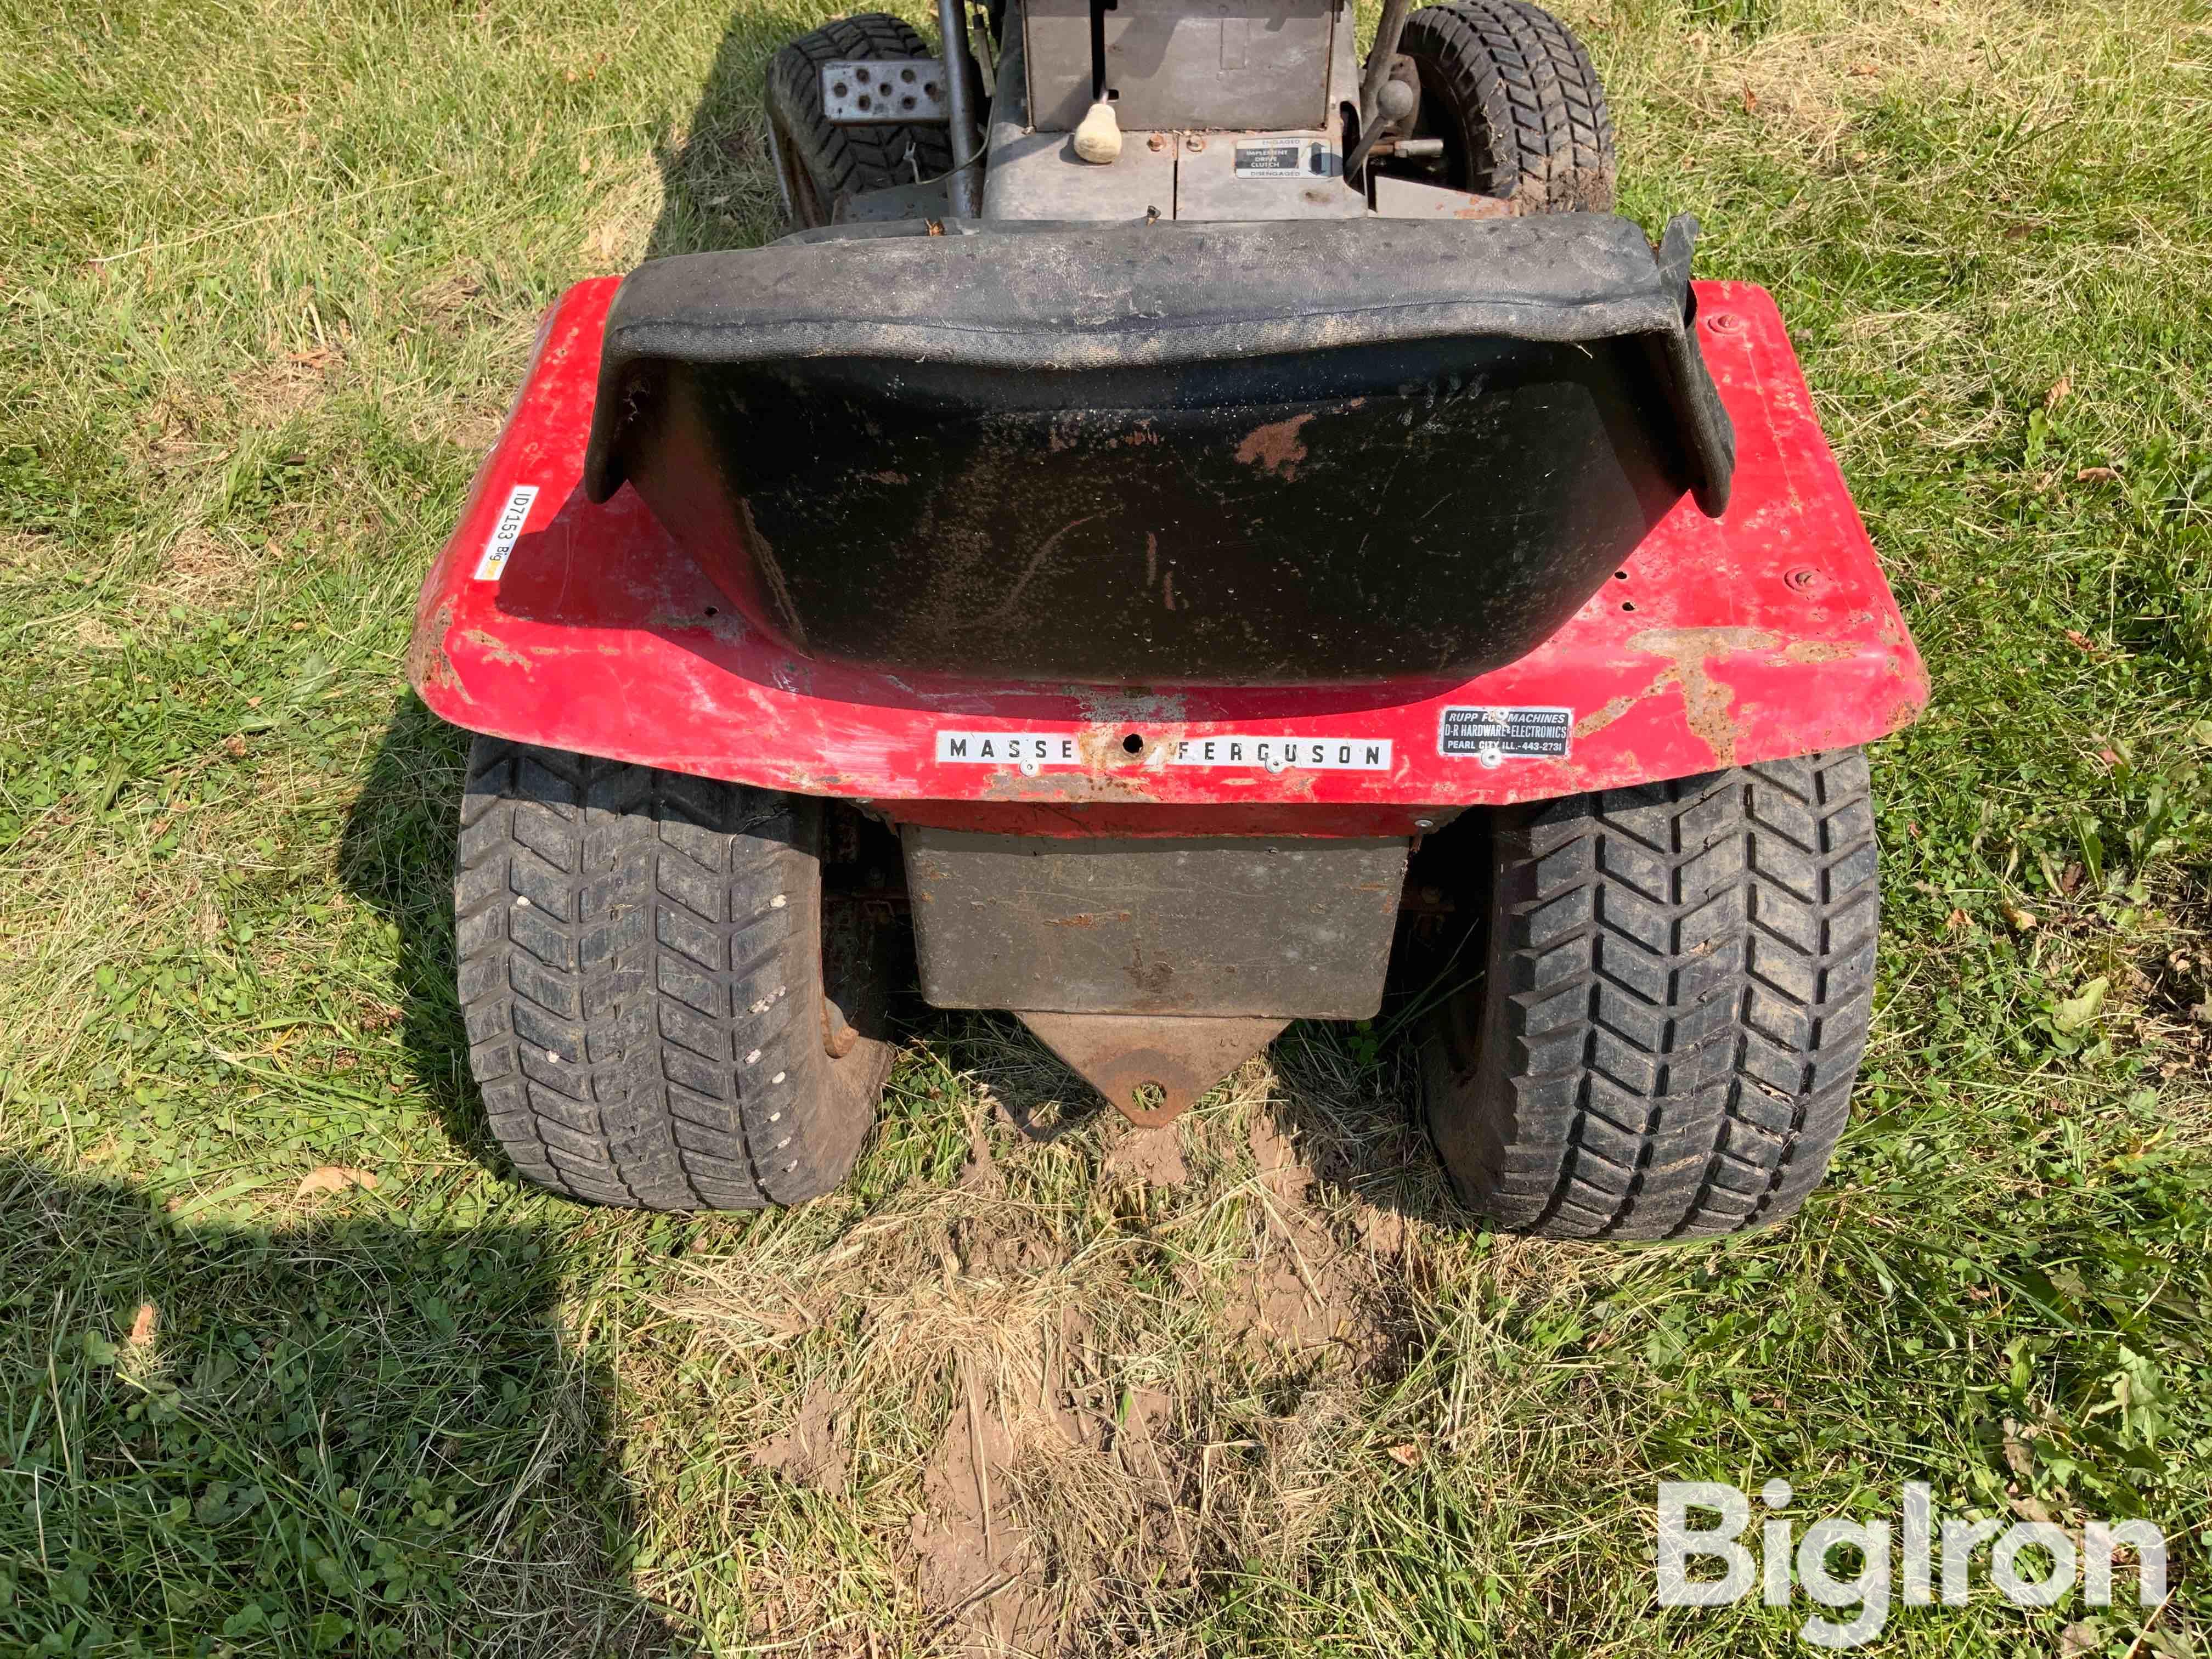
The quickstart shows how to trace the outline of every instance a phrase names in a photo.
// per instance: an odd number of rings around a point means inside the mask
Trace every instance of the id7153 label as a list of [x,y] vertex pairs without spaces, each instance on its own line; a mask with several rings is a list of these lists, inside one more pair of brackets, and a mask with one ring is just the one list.
[[1441,711],[1437,753],[1445,757],[1474,759],[1486,767],[1495,767],[1511,758],[1566,759],[1571,751],[1575,715],[1571,708],[1559,708],[1449,707]]
[[514,485],[490,533],[475,571],[475,580],[484,582],[498,580],[516,545],[539,490],[538,485]]

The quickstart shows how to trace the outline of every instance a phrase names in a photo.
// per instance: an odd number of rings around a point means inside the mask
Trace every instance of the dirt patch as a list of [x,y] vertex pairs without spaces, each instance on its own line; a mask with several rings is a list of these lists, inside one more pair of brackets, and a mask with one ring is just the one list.
[[752,1449],[748,1455],[755,1466],[832,1497],[841,1497],[848,1491],[851,1455],[846,1437],[852,1414],[849,1407],[829,1387],[819,1382],[809,1389],[796,1416],[784,1428]]
[[972,1369],[963,1367],[959,1390],[941,1439],[922,1479],[923,1510],[910,1517],[908,1542],[923,1605],[956,1631],[1031,1653],[1057,1651],[1060,1645],[1054,1599],[1032,1572],[1028,1536],[1015,1515],[1012,1473],[1019,1453],[1015,1437],[1001,1411],[994,1409]]
[[1356,1219],[1363,1243],[1368,1250],[1376,1256],[1393,1259],[1403,1258],[1412,1239],[1411,1224],[1401,1212],[1364,1204]]
[[[1240,1338],[1272,1340],[1306,1359],[1343,1357],[1365,1365],[1378,1361],[1388,1350],[1387,1328],[1370,1263],[1338,1242],[1309,1203],[1317,1176],[1298,1152],[1291,1134],[1270,1115],[1260,1115],[1249,1125],[1248,1142],[1261,1186],[1269,1196],[1267,1233],[1249,1280],[1224,1310],[1228,1330]],[[1382,1213],[1365,1205],[1360,1218],[1363,1244],[1389,1234],[1393,1248],[1372,1253],[1394,1255],[1403,1250],[1405,1237],[1402,1218],[1389,1217],[1397,1226],[1386,1227]]]
[[343,360],[332,347],[320,346],[310,349],[289,352],[272,361],[242,369],[230,377],[230,384],[240,400],[246,425],[260,427],[276,427],[321,398]]
[[984,1115],[979,1109],[971,1115],[969,1124],[969,1146],[968,1158],[957,1181],[962,1190],[981,1194],[992,1194],[1001,1190],[1005,1182],[993,1158]]
[[1248,1145],[1262,1184],[1279,1198],[1302,1194],[1314,1179],[1312,1172],[1298,1160],[1291,1136],[1268,1115],[1255,1115],[1248,1132]]
[[[1275,1079],[1255,1063],[1228,1100],[1161,1129],[1138,1130],[1103,1112],[1040,1134],[1013,1106],[1066,1086],[1030,1042],[991,1037],[1000,1064],[963,1094],[953,1133],[966,1143],[945,1178],[867,1201],[827,1200],[726,1251],[675,1257],[681,1289],[664,1306],[719,1363],[781,1403],[750,1409],[776,1431],[746,1454],[773,1477],[764,1503],[792,1486],[846,1491],[860,1513],[890,1513],[871,1534],[888,1552],[899,1601],[884,1620],[933,1650],[1054,1656],[1097,1650],[1113,1631],[1182,1629],[1204,1576],[1295,1552],[1363,1459],[1364,1393],[1382,1376],[1405,1315],[1392,1218],[1346,1199],[1329,1130],[1292,1130],[1261,1100]],[[831,1618],[842,1567],[787,1583],[784,1632]]]
[[1244,1287],[1226,1304],[1222,1321],[1228,1333],[1249,1343],[1277,1344],[1301,1364],[1327,1365],[1343,1360],[1363,1366],[1380,1362],[1389,1348],[1376,1286],[1363,1260],[1339,1246],[1328,1233],[1304,1216],[1291,1216],[1279,1222]]
[[1105,1159],[1102,1171],[1106,1176],[1140,1182],[1149,1188],[1178,1187],[1188,1180],[1188,1169],[1183,1158],[1178,1127],[1173,1122],[1146,1129],[1130,1128],[1123,1133]]
[[164,606],[180,603],[195,608],[228,605],[252,584],[266,557],[234,534],[223,534],[194,525],[179,533],[163,556],[158,574],[142,596],[148,604]]
[[492,318],[495,307],[487,297],[488,286],[481,267],[466,262],[453,266],[410,293],[407,304],[410,313],[435,327],[440,332],[457,338],[479,327]]

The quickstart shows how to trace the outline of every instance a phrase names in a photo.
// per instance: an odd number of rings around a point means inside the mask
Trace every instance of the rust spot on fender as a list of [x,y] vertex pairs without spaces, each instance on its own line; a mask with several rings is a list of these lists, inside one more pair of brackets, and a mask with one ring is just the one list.
[[1152,793],[1140,786],[1143,775],[1127,772],[1042,773],[1031,778],[1009,768],[993,773],[981,798],[990,801],[1060,804],[1091,802],[1152,802]]
[[465,631],[461,637],[469,643],[478,647],[488,661],[520,667],[526,672],[533,671],[535,665],[526,655],[512,648],[494,635],[480,628]]
[[468,695],[445,649],[445,641],[455,618],[451,599],[441,601],[429,618],[418,623],[410,641],[407,659],[408,678],[419,690],[453,691],[466,700]]
[[1572,736],[1577,739],[1584,738],[1607,727],[1627,712],[1638,702],[1651,694],[1673,679],[1673,670],[1663,672],[1657,681],[1632,696],[1615,696],[1601,708],[1580,717],[1572,727]]
[[1711,659],[1737,651],[1770,650],[1778,642],[1772,633],[1750,627],[1643,630],[1627,641],[1631,648],[1671,659],[1672,666],[1655,681],[1650,691],[1671,681],[1681,688],[1686,726],[1710,748],[1717,766],[1734,767],[1740,733],[1733,688],[1716,681],[1707,669]]
[[1306,459],[1308,452],[1300,434],[1304,427],[1315,416],[1310,410],[1281,422],[1263,425],[1253,430],[1241,443],[1234,457],[1239,463],[1259,466],[1287,480],[1295,479],[1297,465]]
[[1858,654],[1859,647],[1850,642],[1827,641],[1800,640],[1793,641],[1784,649],[1783,655],[1789,662],[1801,664],[1818,664],[1845,659]]

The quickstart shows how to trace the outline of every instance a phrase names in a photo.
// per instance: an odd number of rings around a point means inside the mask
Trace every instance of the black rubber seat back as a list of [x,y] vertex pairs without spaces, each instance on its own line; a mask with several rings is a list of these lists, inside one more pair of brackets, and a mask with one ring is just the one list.
[[633,273],[610,311],[586,486],[599,500],[628,480],[750,617],[805,653],[1012,679],[1285,684],[1463,678],[1522,655],[1571,614],[1686,490],[1715,515],[1726,506],[1731,430],[1690,334],[1689,222],[1678,220],[1657,258],[1632,222],[1595,214],[1481,223],[1370,222],[947,228],[946,235],[811,233],[760,250],[662,260]]

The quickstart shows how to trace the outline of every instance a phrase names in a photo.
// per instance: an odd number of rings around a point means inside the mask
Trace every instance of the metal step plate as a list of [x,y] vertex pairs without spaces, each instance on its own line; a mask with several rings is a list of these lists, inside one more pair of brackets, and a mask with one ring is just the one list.
[[833,60],[821,66],[820,81],[824,114],[830,123],[841,125],[942,124],[949,119],[947,78],[942,61],[935,58]]

